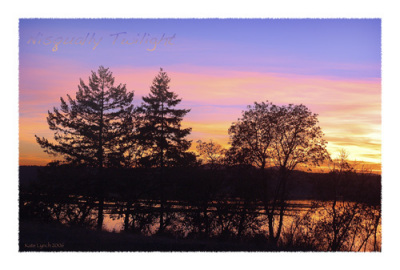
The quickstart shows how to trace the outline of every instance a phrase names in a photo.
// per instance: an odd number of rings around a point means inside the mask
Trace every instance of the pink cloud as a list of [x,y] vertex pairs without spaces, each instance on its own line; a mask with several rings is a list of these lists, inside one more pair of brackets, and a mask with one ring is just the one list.
[[[165,70],[171,78],[171,89],[183,100],[179,107],[192,109],[184,119],[184,125],[193,129],[191,139],[213,139],[225,146],[228,140],[228,129],[232,123],[238,119],[247,105],[268,100],[276,104],[301,103],[307,106],[315,113],[319,114],[320,124],[329,141],[329,150],[334,154],[342,145],[356,152],[355,157],[373,162],[380,162],[381,126],[380,116],[381,96],[381,79],[355,80],[278,73],[244,72],[186,65],[166,67]],[[35,144],[32,134],[49,135],[46,120],[46,112],[54,106],[60,106],[59,97],[66,97],[67,92],[74,98],[80,77],[86,82],[91,69],[78,66],[72,61],[59,66],[49,61],[49,66],[41,69],[22,66],[20,73],[20,138],[27,143]],[[109,68],[114,74],[117,83],[127,84],[127,89],[135,91],[135,104],[140,104],[142,96],[147,95],[153,79],[158,73],[159,68],[114,67]],[[37,153],[40,149],[33,150],[25,145],[21,149],[22,155]]]

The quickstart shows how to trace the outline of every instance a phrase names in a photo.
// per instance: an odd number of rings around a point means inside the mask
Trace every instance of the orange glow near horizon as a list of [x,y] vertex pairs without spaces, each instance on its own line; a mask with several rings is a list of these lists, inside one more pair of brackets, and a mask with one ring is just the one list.
[[[183,73],[178,67],[166,70],[171,78],[171,88],[182,100],[180,107],[192,109],[183,120],[183,126],[193,128],[189,139],[193,141],[193,150],[197,140],[207,141],[211,139],[228,149],[228,127],[239,118],[246,105],[268,100],[276,104],[301,103],[309,107],[311,111],[318,114],[319,123],[328,142],[328,150],[333,156],[343,148],[349,152],[349,159],[366,162],[372,166],[376,172],[380,172],[381,152],[380,80],[369,80],[361,81],[271,73],[224,71],[213,69],[185,68]],[[48,128],[46,120],[47,110],[52,110],[53,106],[59,107],[59,97],[65,97],[68,92],[74,98],[80,76],[85,82],[89,72],[79,74],[75,72],[62,79],[60,84],[57,84],[57,76],[43,83],[41,91],[25,89],[25,83],[21,84],[20,95],[31,96],[30,100],[20,100],[20,165],[44,165],[54,158],[45,154],[35,141],[34,134],[51,139],[54,135]],[[128,90],[135,89],[135,104],[139,106],[142,96],[147,95],[153,77],[157,74],[156,70],[117,68],[113,70],[117,83],[126,82]],[[22,75],[29,77],[38,75],[30,69],[21,71]],[[46,77],[57,74],[54,70],[48,71],[42,70],[41,76]]]

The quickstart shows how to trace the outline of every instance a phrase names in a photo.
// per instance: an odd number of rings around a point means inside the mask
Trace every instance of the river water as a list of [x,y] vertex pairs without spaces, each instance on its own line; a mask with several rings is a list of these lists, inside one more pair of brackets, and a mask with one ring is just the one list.
[[[332,225],[333,216],[335,215],[335,220],[344,227],[348,216],[354,215],[351,225],[356,228],[347,237],[352,244],[348,249],[354,251],[373,251],[380,250],[381,242],[381,228],[380,215],[377,223],[378,210],[361,207],[364,209],[355,208],[353,203],[346,203],[338,204],[335,208],[335,212],[332,212],[332,205],[327,203],[318,205],[312,210],[306,207],[286,212],[283,223],[282,238],[292,237],[297,233],[314,233],[306,231],[311,228],[326,228]],[[105,212],[103,229],[110,232],[118,233],[124,230],[124,224],[125,218],[124,214],[118,215]],[[178,223],[185,218],[185,213],[176,213],[175,228],[183,225]],[[157,232],[159,224],[155,222],[149,226],[150,235]],[[290,203],[301,205],[310,205],[310,201],[298,201]],[[259,231],[268,232],[268,227],[267,222],[264,222]],[[378,224],[374,233],[374,222]],[[353,214],[357,211],[358,211],[363,214]],[[318,227],[313,226],[313,224],[318,224]]]

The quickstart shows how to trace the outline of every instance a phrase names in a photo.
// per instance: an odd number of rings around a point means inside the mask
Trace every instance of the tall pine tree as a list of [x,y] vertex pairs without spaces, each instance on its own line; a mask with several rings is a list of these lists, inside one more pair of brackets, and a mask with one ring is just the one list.
[[60,109],[54,107],[52,112],[48,111],[47,121],[50,129],[54,131],[54,141],[52,142],[45,138],[41,138],[35,135],[37,142],[47,153],[63,157],[63,162],[74,165],[93,167],[98,169],[99,187],[99,205],[98,228],[101,229],[103,221],[104,187],[103,167],[120,167],[130,164],[127,152],[132,148],[134,127],[133,123],[133,92],[127,92],[125,84],[114,85],[115,79],[109,69],[100,66],[97,72],[92,72],[87,86],[81,78],[75,100],[68,95],[68,103],[62,97]]
[[174,92],[169,91],[169,87],[170,79],[165,71],[161,68],[159,73],[154,79],[150,89],[150,94],[146,97],[142,97],[143,101],[141,107],[137,110],[140,114],[140,126],[138,130],[141,142],[145,149],[146,153],[142,159],[142,165],[149,167],[157,167],[162,168],[166,167],[185,166],[195,161],[195,154],[187,152],[191,145],[191,142],[185,138],[191,133],[191,128],[181,128],[181,122],[190,109],[174,109],[181,101]]
[[164,168],[169,167],[186,166],[195,162],[196,158],[193,153],[187,152],[191,145],[191,142],[184,138],[191,133],[191,128],[181,128],[181,122],[183,118],[190,110],[173,108],[181,102],[177,95],[169,90],[170,77],[161,68],[159,73],[154,79],[150,90],[150,94],[146,97],[142,97],[143,101],[141,106],[138,110],[140,117],[138,132],[140,137],[140,141],[145,150],[145,154],[141,160],[142,165],[146,167],[160,168],[159,181],[160,181],[159,192],[160,200],[159,223],[159,233],[163,233],[167,225],[168,217],[165,217],[165,205],[166,201],[165,190],[165,178]]

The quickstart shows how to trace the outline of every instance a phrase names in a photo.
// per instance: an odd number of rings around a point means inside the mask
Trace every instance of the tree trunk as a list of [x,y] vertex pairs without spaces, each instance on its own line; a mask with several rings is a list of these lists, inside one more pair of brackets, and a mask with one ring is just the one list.
[[103,118],[104,110],[104,80],[103,78],[102,91],[102,95],[100,113],[99,134],[98,161],[99,159],[99,171],[98,171],[100,180],[99,187],[99,197],[98,218],[97,229],[101,231],[102,229],[103,221],[104,217],[103,213],[104,209],[104,191],[105,185],[104,181],[105,181],[103,173],[103,134],[104,122]]
[[101,231],[102,229],[104,217],[103,213],[104,209],[104,179],[102,175],[100,175],[100,183],[99,200],[98,213],[98,217],[97,230]]
[[274,231],[274,208],[275,208],[270,202],[269,185],[268,184],[269,179],[267,179],[265,171],[265,168],[261,168],[262,172],[262,178],[264,185],[264,206],[266,213],[268,221],[268,241],[272,246],[276,246],[277,242]]
[[286,169],[285,168],[281,168],[279,178],[280,176],[280,181],[281,187],[279,191],[278,189],[279,195],[279,200],[278,202],[280,206],[279,215],[279,222],[277,231],[275,237],[276,237],[276,241],[279,239],[281,232],[283,224],[283,219],[286,208],[286,203],[285,205],[286,197],[286,188],[288,173]]
[[124,231],[128,231],[129,229],[129,221],[132,204],[131,201],[128,201],[126,204],[126,210],[124,220]]
[[164,139],[164,107],[162,102],[161,104],[161,127],[160,142],[161,158],[161,162],[160,187],[160,193],[161,197],[160,204],[160,222],[159,220],[160,225],[158,233],[163,233],[165,225],[164,222],[164,171],[164,143],[163,145]]
[[379,214],[377,218],[376,219],[374,226],[374,251],[379,251],[377,245],[377,232],[379,224],[379,223],[381,216],[381,211],[379,208]]

